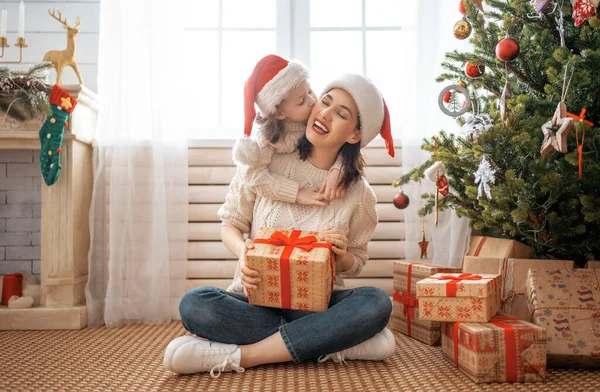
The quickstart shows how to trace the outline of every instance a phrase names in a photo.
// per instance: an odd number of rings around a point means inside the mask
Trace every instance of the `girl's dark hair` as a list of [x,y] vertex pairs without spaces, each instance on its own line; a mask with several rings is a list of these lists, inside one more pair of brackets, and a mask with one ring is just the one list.
[[284,120],[280,120],[276,119],[274,115],[262,117],[258,112],[256,116],[256,121],[259,126],[264,129],[265,135],[270,142],[274,144],[279,140],[280,136],[284,130]]
[[[360,149],[360,142],[353,144],[345,143],[337,154],[342,157],[342,176],[338,185],[344,189],[347,189],[351,184],[355,182],[363,175],[365,162]],[[301,160],[306,160],[310,154],[313,146],[307,138],[305,134],[299,141],[298,149]],[[357,125],[358,130],[360,128],[360,118]]]

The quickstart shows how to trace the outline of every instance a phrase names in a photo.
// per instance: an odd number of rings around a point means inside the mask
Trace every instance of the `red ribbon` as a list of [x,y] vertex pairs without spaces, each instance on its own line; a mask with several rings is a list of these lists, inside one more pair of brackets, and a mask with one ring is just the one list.
[[582,121],[584,122],[591,127],[593,127],[594,124],[591,121],[585,120],[585,114],[587,110],[586,108],[583,108],[581,111],[579,116],[569,112],[566,112],[566,115],[569,117],[574,119],[578,121]]
[[[517,382],[518,378],[517,361],[516,332],[513,326],[502,322],[506,321],[521,320],[518,318],[503,316],[495,316],[490,322],[490,323],[503,329],[505,334],[506,363],[507,369],[507,378],[506,382]],[[453,324],[452,336],[454,344],[454,358],[455,368],[459,367],[458,355],[459,335],[458,336],[460,321]]]
[[482,237],[482,238],[479,243],[473,255],[474,256],[476,257],[480,255],[479,254],[484,244],[488,237]]
[[456,297],[457,289],[457,282],[465,280],[481,280],[482,278],[481,276],[468,273],[462,274],[457,276],[453,275],[445,275],[435,278],[439,280],[451,280],[446,285],[446,297]]
[[258,238],[254,240],[254,244],[265,244],[277,246],[283,246],[284,248],[280,256],[280,275],[282,299],[282,308],[287,309],[291,309],[291,285],[290,262],[290,257],[295,247],[299,248],[306,252],[308,252],[315,248],[325,248],[329,249],[332,274],[332,288],[333,288],[335,277],[335,261],[333,255],[331,244],[317,242],[316,236],[308,236],[300,238],[301,230],[292,230],[289,237],[284,234],[280,231],[276,231],[267,239]]
[[404,293],[394,290],[393,295],[394,300],[403,304],[403,314],[407,320],[407,336],[411,337],[411,319],[414,318],[414,308],[418,306],[418,299],[411,296],[412,267],[413,264],[420,264],[418,263],[409,263],[408,266],[407,277],[408,281],[407,286],[406,293]]

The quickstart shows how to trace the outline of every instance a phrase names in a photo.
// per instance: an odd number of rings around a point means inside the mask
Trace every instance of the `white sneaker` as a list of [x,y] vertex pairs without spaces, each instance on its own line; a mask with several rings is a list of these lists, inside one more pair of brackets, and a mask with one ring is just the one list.
[[396,347],[394,335],[387,327],[385,329],[370,339],[348,349],[338,352],[319,357],[318,362],[322,363],[330,359],[337,363],[346,363],[345,360],[363,360],[380,361],[391,357],[394,355]]
[[234,371],[243,373],[245,369],[240,366],[241,356],[241,351],[237,345],[220,343],[199,338],[195,336],[186,335],[177,338],[170,342],[165,352],[164,359],[164,365],[167,370],[181,374],[187,374],[201,372],[210,372],[211,377],[216,378],[223,372]]

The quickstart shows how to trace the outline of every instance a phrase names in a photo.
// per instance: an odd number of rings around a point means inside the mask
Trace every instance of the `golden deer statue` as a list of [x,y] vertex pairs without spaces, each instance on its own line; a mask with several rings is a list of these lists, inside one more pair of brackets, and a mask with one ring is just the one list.
[[57,73],[57,77],[56,84],[62,84],[62,74],[64,66],[71,66],[77,76],[80,84],[83,84],[83,80],[79,70],[77,62],[75,58],[76,52],[75,37],[79,32],[80,19],[77,16],[75,27],[72,27],[67,24],[67,20],[62,18],[62,13],[58,10],[58,16],[56,15],[54,9],[51,13],[49,8],[48,12],[53,18],[62,23],[65,29],[67,29],[67,48],[61,51],[55,50],[48,51],[44,56],[43,61],[48,61],[52,63]]

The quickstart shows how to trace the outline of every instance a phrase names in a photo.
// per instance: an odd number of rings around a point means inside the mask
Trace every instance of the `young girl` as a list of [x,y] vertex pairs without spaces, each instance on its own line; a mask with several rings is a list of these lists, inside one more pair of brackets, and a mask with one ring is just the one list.
[[[320,189],[301,189],[298,183],[283,176],[271,174],[268,169],[274,153],[291,153],[297,150],[299,140],[303,136],[307,120],[316,101],[316,97],[308,81],[309,72],[300,62],[288,61],[276,55],[267,55],[259,61],[245,84],[244,99],[245,124],[244,133],[246,137],[250,136],[255,116],[259,126],[255,138],[240,139],[233,148],[233,156],[239,170],[246,189],[266,198],[285,202],[325,206],[323,199],[328,200],[344,197],[343,187],[339,187],[341,167],[341,158],[337,159],[325,181],[321,185]],[[256,116],[255,103],[260,108],[260,114]]]

